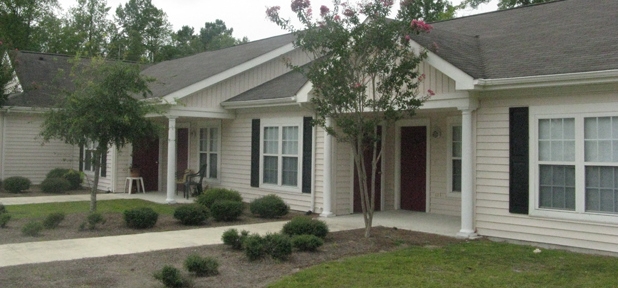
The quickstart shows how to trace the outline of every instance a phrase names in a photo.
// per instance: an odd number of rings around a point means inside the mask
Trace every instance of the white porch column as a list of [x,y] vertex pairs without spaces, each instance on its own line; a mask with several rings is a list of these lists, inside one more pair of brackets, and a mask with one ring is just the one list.
[[473,132],[472,125],[473,124],[472,117],[472,109],[462,109],[462,158],[461,201],[461,229],[456,236],[460,238],[473,238],[477,236],[475,232],[474,223],[473,174],[473,163],[472,159],[473,151],[473,143],[472,136]]
[[[323,217],[330,217],[335,216],[332,212],[332,159],[332,136],[325,131],[324,132],[324,150],[323,181],[323,210],[320,216]],[[331,118],[326,118],[326,126],[330,127],[332,124]]]
[[167,165],[167,194],[166,201],[168,204],[172,204],[176,203],[174,196],[176,188],[176,182],[175,178],[176,168],[176,151],[177,147],[176,138],[176,116],[167,116],[169,120],[168,129]]

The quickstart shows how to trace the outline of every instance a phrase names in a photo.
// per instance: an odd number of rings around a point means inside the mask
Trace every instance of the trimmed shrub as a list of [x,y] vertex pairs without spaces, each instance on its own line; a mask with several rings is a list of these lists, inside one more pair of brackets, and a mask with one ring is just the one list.
[[81,231],[85,230],[87,228],[90,230],[95,230],[97,224],[105,224],[106,220],[102,215],[102,214],[98,213],[94,212],[96,213],[92,213],[87,216],[86,221],[81,224],[80,223],[79,230]]
[[158,219],[158,213],[151,208],[147,207],[142,207],[124,211],[124,219],[126,223],[129,228],[138,229],[145,229],[154,227]]
[[65,190],[72,190],[79,189],[83,180],[83,174],[78,171],[72,169],[58,168],[54,168],[46,175],[46,179],[61,178],[67,180],[69,183],[69,187]]
[[196,202],[207,207],[211,209],[212,204],[213,204],[218,200],[229,200],[233,201],[242,202],[242,198],[238,191],[221,188],[212,188],[207,190],[197,197]]
[[187,204],[189,205],[184,205],[177,208],[174,213],[174,218],[179,220],[184,225],[201,225],[207,220],[210,215],[208,208],[198,204]]
[[14,176],[5,179],[3,184],[4,190],[13,193],[19,193],[24,190],[28,190],[30,188],[31,182],[28,178],[23,177],[19,176]]
[[232,228],[232,229],[227,230],[223,233],[222,238],[223,243],[226,245],[231,246],[232,249],[238,250],[242,250],[243,248],[243,243],[246,238],[249,234],[249,232],[243,229],[239,235],[238,230]]
[[323,240],[320,238],[316,236],[312,235],[297,235],[291,238],[291,240],[292,246],[300,251],[311,252],[315,252],[319,247],[323,245]]
[[54,168],[47,173],[46,178],[63,178],[66,173],[69,172],[70,169],[62,168]]
[[45,218],[43,222],[43,226],[47,229],[54,229],[64,220],[65,216],[66,215],[62,212],[55,212],[50,214]]
[[289,206],[277,195],[272,194],[257,199],[250,203],[250,209],[251,213],[263,218],[275,218],[283,216],[289,213]]
[[268,234],[264,237],[264,247],[265,253],[269,255],[274,259],[283,261],[288,259],[288,258],[292,253],[292,246],[291,242],[290,237],[284,234],[278,233]]
[[283,226],[282,233],[286,234],[290,236],[301,235],[313,235],[320,238],[324,239],[329,231],[327,225],[322,221],[313,219],[308,217],[299,216],[294,218]]
[[8,213],[7,208],[6,210],[5,204],[4,206],[1,202],[0,205],[0,214],[7,213]]
[[213,218],[217,221],[232,221],[237,220],[239,216],[241,216],[243,212],[244,204],[241,202],[229,200],[218,200],[213,203],[211,207],[211,211]]
[[258,260],[264,257],[265,253],[265,245],[264,240],[259,234],[253,234],[246,237],[243,243],[245,254],[250,261]]
[[11,215],[7,213],[1,213],[0,216],[0,228],[6,228],[7,224],[11,218]]
[[211,276],[219,274],[218,269],[219,263],[216,259],[209,257],[202,257],[196,254],[192,254],[187,257],[184,263],[185,269],[199,277]]
[[70,190],[69,189],[71,185],[68,180],[67,180],[63,178],[45,178],[47,179],[43,180],[40,186],[42,191],[45,193],[61,194],[68,190]]
[[21,231],[24,236],[29,236],[34,237],[39,235],[39,234],[43,229],[43,224],[37,221],[31,221],[22,227]]
[[161,270],[154,273],[154,278],[162,282],[165,287],[175,288],[186,287],[188,283],[182,276],[180,270],[172,266],[166,265]]

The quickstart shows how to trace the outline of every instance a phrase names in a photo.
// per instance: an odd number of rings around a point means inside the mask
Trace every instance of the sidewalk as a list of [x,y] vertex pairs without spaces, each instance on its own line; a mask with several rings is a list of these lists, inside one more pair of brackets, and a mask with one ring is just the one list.
[[[265,223],[172,231],[101,237],[10,244],[0,245],[0,267],[26,264],[120,255],[198,246],[205,245],[222,244],[221,237],[224,231],[233,228],[263,235],[267,233],[279,232],[286,221]],[[402,229],[431,233],[454,237],[459,230],[460,222],[459,217],[396,210],[375,213],[374,217],[373,226],[396,227]],[[0,203],[7,205],[54,202],[81,201],[89,201],[89,195],[68,195],[62,196],[0,198]],[[320,219],[326,222],[331,232],[364,228],[364,224],[361,213]],[[97,200],[124,199],[140,198],[151,201],[156,200],[161,201],[155,192],[144,194],[97,194]],[[190,203],[192,200],[182,199]]]

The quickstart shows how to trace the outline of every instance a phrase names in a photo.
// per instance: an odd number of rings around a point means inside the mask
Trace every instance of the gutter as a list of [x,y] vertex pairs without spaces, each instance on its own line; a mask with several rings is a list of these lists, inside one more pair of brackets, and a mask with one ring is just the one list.
[[256,108],[265,107],[282,106],[297,105],[296,96],[289,96],[289,97],[270,99],[244,101],[222,102],[221,105],[222,107],[231,109],[244,108]]
[[597,71],[573,73],[534,76],[492,79],[478,79],[474,80],[474,90],[483,91],[530,88],[551,87],[573,85],[593,84],[618,83],[618,70],[605,70],[603,71]]

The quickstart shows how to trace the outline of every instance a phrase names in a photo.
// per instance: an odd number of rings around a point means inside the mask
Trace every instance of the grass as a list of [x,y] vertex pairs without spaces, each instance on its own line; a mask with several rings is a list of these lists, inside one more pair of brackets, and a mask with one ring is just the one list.
[[588,255],[556,250],[545,250],[537,254],[533,253],[534,247],[484,241],[454,244],[440,248],[411,247],[393,252],[367,255],[319,265],[284,278],[268,287],[518,287],[618,287],[618,279],[615,274],[618,269],[618,258],[612,257]]
[[[13,219],[31,219],[42,218],[53,212],[63,212],[66,214],[89,212],[90,201],[80,201],[78,202],[70,202],[48,203],[35,204],[15,205],[5,206]],[[119,200],[109,200],[97,201],[97,212],[102,213],[121,213],[126,210],[141,207],[149,207],[158,213],[164,215],[173,215],[175,209],[178,205],[160,204],[138,199],[121,199]]]

